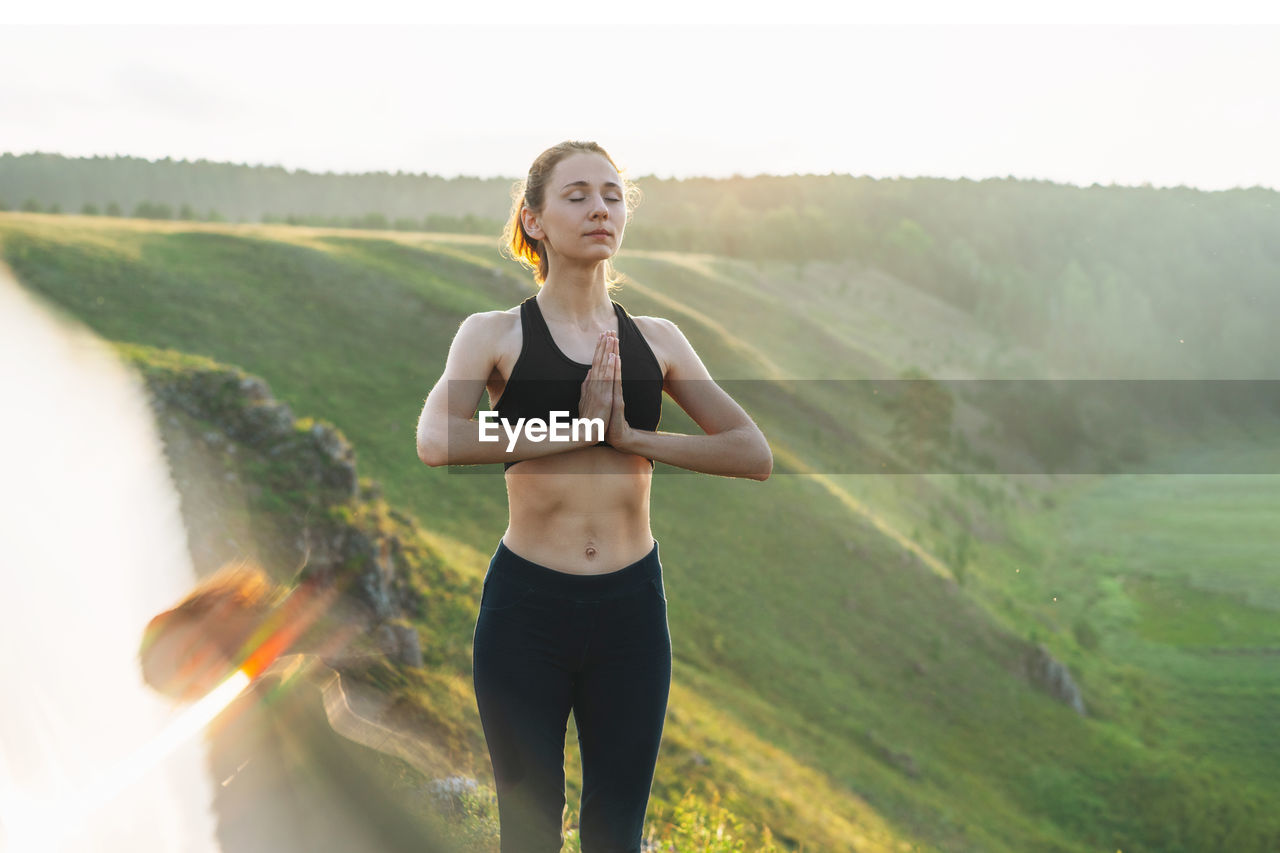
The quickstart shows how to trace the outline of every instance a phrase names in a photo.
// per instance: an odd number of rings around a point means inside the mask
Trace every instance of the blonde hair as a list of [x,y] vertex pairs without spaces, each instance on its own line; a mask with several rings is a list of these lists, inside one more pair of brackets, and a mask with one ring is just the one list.
[[[624,172],[601,146],[591,141],[564,141],[542,152],[533,163],[526,178],[513,186],[511,214],[501,237],[501,253],[533,271],[536,284],[540,287],[545,283],[549,270],[548,260],[540,241],[529,236],[524,227],[521,212],[526,207],[535,213],[542,212],[546,201],[546,186],[556,165],[568,156],[579,152],[594,153],[604,157],[618,171],[624,188],[623,194],[628,220],[641,199],[641,193],[638,187],[625,176]],[[611,259],[606,264],[606,283],[610,292],[616,290],[622,278],[614,269]]]

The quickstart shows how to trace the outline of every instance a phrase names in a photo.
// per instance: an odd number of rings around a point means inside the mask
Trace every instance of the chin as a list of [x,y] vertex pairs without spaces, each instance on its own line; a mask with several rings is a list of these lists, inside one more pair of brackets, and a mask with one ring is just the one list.
[[596,252],[586,253],[580,256],[574,256],[568,259],[583,264],[600,263],[612,259],[615,254],[612,250],[605,252]]

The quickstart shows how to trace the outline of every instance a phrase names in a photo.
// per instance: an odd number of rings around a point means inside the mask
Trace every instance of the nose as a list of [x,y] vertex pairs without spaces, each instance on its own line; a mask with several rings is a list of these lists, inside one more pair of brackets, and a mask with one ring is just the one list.
[[602,196],[597,195],[593,197],[593,204],[591,214],[593,218],[607,218],[608,214],[608,208]]

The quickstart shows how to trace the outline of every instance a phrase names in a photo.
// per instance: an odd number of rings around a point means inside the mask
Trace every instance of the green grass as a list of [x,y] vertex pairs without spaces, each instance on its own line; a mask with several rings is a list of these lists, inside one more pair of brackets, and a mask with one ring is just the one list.
[[[691,786],[708,802],[715,791],[738,818],[769,827],[787,849],[1036,851],[1267,849],[1279,830],[1260,805],[1277,794],[1274,689],[1262,648],[1278,646],[1269,618],[1280,604],[1268,528],[1277,499],[1261,478],[1090,478],[1056,487],[1052,509],[1035,500],[1042,485],[995,477],[830,477],[845,503],[811,477],[775,476],[766,482],[663,475],[653,485],[653,529],[662,546],[676,663],[672,702],[654,790],[653,813],[672,808]],[[106,338],[203,354],[262,376],[295,413],[333,422],[357,448],[359,471],[379,481],[389,504],[417,521],[425,540],[462,577],[477,578],[507,523],[501,475],[466,477],[420,465],[412,447],[414,423],[459,322],[468,312],[509,307],[531,291],[486,241],[443,235],[361,235],[306,229],[163,225],[2,214],[0,248],[20,282]],[[716,377],[852,377],[929,362],[918,342],[936,339],[958,369],[977,376],[995,343],[893,280],[871,271],[846,286],[794,280],[794,273],[634,253],[618,260],[633,282],[616,297],[632,312],[675,319]],[[810,398],[802,382],[794,399],[743,400],[776,449],[822,470],[823,440],[793,415],[797,405],[839,416],[841,401]],[[1083,686],[1089,716],[1083,719],[1026,682],[1023,658],[1031,642],[1045,642]],[[462,690],[436,689],[432,711],[475,735],[475,709]],[[868,453],[889,453],[859,427],[883,416],[873,410],[854,413],[846,428]],[[964,533],[975,532],[962,586],[945,576]],[[695,429],[667,398],[662,429]],[[942,560],[939,574],[902,549],[903,540]],[[570,730],[570,802],[576,805],[578,762]],[[464,689],[470,674],[461,669],[438,674]]]
[[[1280,620],[1275,617],[1280,574],[1272,545],[1274,521],[1280,508],[1277,476],[1144,475],[1101,478],[1024,529],[1025,541],[1044,543],[1046,560],[1019,575],[1015,586],[1005,573],[1003,586],[1031,608],[1050,612],[1053,627],[1089,623],[1098,636],[1098,654],[1080,653],[1076,659],[1087,680],[1098,679],[1096,695],[1110,698],[1098,710],[1146,736],[1150,744],[1194,761],[1216,765],[1242,782],[1271,790],[1280,753],[1280,726],[1272,713],[1280,694],[1272,674],[1280,647]],[[1135,705],[1132,690],[1122,690],[1113,683],[1119,663],[1140,673],[1148,703]]]

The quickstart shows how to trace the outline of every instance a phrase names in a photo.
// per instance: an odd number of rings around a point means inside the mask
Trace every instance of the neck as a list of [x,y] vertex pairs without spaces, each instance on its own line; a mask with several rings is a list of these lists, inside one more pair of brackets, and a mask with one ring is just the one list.
[[557,320],[574,325],[584,330],[589,330],[611,322],[616,315],[606,285],[604,263],[599,263],[587,268],[575,268],[551,271],[536,298],[545,316],[549,313]]

